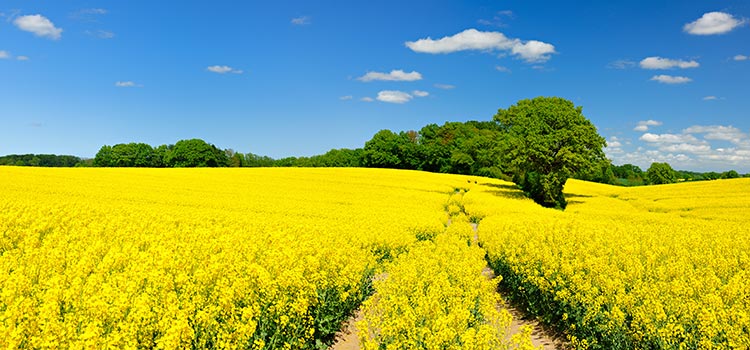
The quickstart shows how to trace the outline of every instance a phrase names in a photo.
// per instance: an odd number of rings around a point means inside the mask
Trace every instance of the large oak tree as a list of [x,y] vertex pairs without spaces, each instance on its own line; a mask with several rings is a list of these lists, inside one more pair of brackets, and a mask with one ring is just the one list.
[[565,208],[567,203],[563,194],[563,187],[570,176],[589,167],[595,166],[605,159],[602,148],[606,146],[606,140],[599,135],[595,127],[582,113],[582,107],[577,107],[570,101],[557,97],[538,97],[533,99],[522,100],[507,109],[500,109],[494,118],[504,132],[503,157],[514,173],[514,181],[536,202],[546,207]]

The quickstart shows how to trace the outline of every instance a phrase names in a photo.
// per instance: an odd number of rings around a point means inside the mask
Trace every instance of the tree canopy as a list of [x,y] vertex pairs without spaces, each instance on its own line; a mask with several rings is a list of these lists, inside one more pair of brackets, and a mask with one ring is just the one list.
[[677,178],[677,174],[673,169],[668,163],[654,162],[649,168],[646,173],[646,177],[648,180],[649,184],[667,184],[676,182]]
[[606,146],[605,139],[599,135],[595,127],[582,113],[582,108],[574,106],[573,102],[557,97],[539,97],[529,100],[522,100],[507,109],[500,109],[493,119],[498,123],[504,134],[503,147],[503,155],[514,176],[514,181],[538,203],[548,207],[563,208],[567,205],[562,191],[566,180],[574,174],[595,166],[605,159],[602,148]]

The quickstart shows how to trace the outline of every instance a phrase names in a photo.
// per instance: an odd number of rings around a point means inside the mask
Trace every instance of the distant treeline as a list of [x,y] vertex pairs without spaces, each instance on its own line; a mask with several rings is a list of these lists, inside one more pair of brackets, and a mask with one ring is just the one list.
[[[200,139],[181,140],[172,145],[162,145],[155,147],[142,143],[131,143],[102,146],[92,161],[72,156],[38,155],[11,155],[0,157],[0,165],[43,166],[150,167],[363,167],[408,169],[435,172],[485,176],[511,180],[510,166],[500,162],[502,132],[496,122],[469,121],[465,122],[449,122],[442,125],[430,124],[417,131],[403,131],[398,133],[388,130],[380,130],[360,149],[332,149],[324,154],[307,157],[289,157],[277,159],[251,153],[236,152],[231,149],[221,149]],[[615,185],[628,186],[741,177],[736,171],[702,173],[686,171],[675,171],[667,163],[655,163],[646,171],[632,164],[614,165],[606,161],[589,169],[575,174],[574,178]]]
[[36,154],[31,154],[15,155],[0,156],[0,165],[25,166],[56,167],[69,167],[80,166],[86,161],[78,157],[69,155]]

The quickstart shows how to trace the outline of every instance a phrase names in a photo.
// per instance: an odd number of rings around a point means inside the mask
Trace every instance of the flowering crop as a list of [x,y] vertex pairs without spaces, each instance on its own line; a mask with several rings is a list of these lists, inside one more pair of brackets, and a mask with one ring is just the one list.
[[[485,339],[496,334],[485,328],[502,317],[488,307],[495,301],[492,283],[476,273],[484,252],[466,244],[467,230],[456,227],[447,231],[446,200],[467,181],[468,177],[393,170],[353,169],[57,169],[1,167],[0,176],[0,348],[195,348],[232,348],[277,349],[324,348],[345,318],[372,292],[372,276],[392,276],[401,280],[416,263],[424,274],[412,277],[415,286],[449,278],[461,278],[448,284],[436,284],[432,294],[448,300],[447,315],[473,309],[469,324],[456,323],[452,315],[438,328],[418,328],[419,334],[436,331],[435,339]],[[431,252],[430,244],[440,245],[439,251],[452,254],[462,265],[453,266]],[[392,300],[386,280],[374,285],[379,300]],[[429,257],[445,272],[426,270],[422,257]],[[434,305],[435,300],[420,299],[419,305]],[[470,270],[459,273],[460,266],[468,266]],[[467,285],[463,291],[455,282]]]
[[574,347],[598,349],[750,349],[750,215],[750,178],[634,188],[623,188],[569,180],[566,191],[570,204],[565,212],[540,208],[528,200],[518,200],[510,184],[492,181],[469,192],[464,200],[465,212],[482,219],[478,233],[481,244],[487,251],[489,263],[503,278],[503,286],[531,312],[567,331]]

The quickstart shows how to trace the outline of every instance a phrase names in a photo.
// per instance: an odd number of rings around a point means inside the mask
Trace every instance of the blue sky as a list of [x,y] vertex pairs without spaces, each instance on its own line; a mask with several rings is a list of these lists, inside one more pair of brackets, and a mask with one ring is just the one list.
[[525,1],[182,1],[4,1],[0,5],[0,153],[55,153],[92,157],[103,144],[142,142],[158,145],[199,137],[224,148],[276,157],[317,155],[333,148],[360,148],[378,129],[407,130],[445,121],[490,120],[499,108],[506,108],[521,99],[543,96],[562,96],[579,105],[609,143],[606,153],[616,164],[633,163],[645,168],[653,161],[667,161],[678,169],[750,172],[750,2],[745,0],[667,1]]

